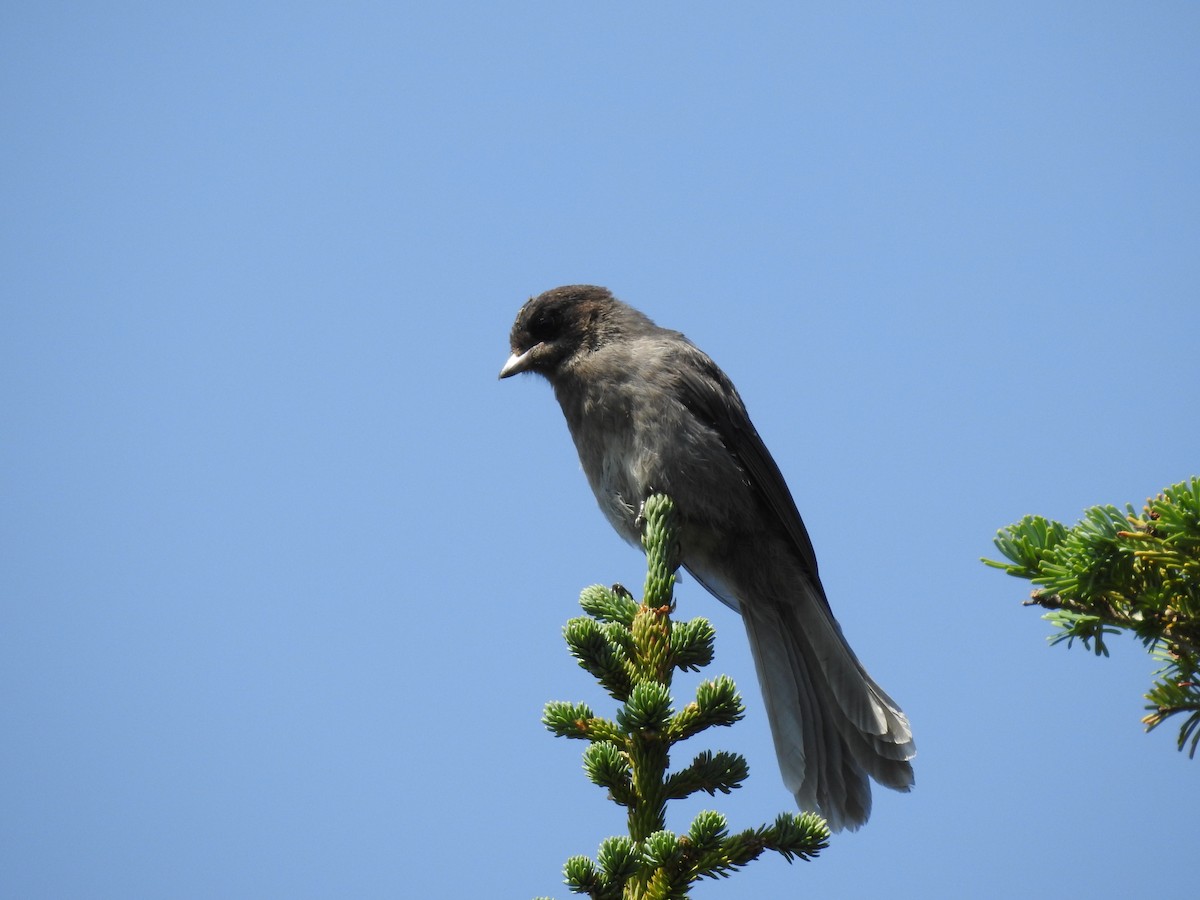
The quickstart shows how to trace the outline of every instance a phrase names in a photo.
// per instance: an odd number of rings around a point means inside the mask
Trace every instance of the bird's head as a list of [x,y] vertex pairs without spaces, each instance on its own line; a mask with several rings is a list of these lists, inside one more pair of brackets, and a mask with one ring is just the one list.
[[520,310],[510,333],[511,354],[498,375],[501,379],[525,371],[539,373],[553,381],[559,373],[582,355],[593,351],[619,333],[621,319],[629,313],[638,314],[614,298],[607,288],[589,285],[573,285],[553,289],[529,300]]

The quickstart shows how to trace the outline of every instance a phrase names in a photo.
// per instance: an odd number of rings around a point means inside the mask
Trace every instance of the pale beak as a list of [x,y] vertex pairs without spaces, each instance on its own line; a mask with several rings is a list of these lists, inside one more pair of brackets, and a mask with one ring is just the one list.
[[530,361],[530,356],[534,349],[541,345],[536,345],[520,354],[513,352],[508,359],[500,371],[499,378],[506,378],[524,371],[528,368]]

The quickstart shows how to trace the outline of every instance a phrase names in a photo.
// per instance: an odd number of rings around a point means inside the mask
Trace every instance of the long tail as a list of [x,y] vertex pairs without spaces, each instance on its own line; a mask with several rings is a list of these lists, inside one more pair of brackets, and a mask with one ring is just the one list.
[[738,604],[744,619],[784,781],[800,808],[821,813],[833,830],[856,829],[867,821],[871,808],[869,777],[892,789],[908,791],[915,781],[911,762],[916,750],[907,718],[894,701],[869,676],[845,640],[824,599],[805,577],[791,580],[789,597],[746,597]]

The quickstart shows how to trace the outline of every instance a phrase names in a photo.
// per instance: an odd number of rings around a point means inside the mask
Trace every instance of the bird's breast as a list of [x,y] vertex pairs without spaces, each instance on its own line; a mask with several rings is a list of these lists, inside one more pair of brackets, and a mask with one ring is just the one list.
[[627,541],[638,545],[639,536],[635,523],[642,502],[654,486],[651,482],[651,462],[639,437],[641,430],[635,407],[617,384],[610,383],[601,398],[595,390],[576,392],[557,392],[586,477],[602,511],[616,531]]

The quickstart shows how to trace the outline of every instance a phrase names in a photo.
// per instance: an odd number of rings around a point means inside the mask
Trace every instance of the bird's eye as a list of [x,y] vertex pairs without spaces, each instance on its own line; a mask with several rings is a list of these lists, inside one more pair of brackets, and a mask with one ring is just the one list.
[[561,315],[555,310],[543,310],[537,312],[528,323],[528,332],[535,342],[546,342],[557,336],[561,330]]

